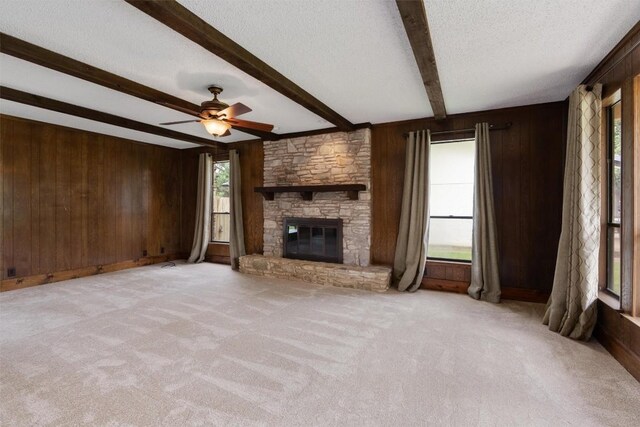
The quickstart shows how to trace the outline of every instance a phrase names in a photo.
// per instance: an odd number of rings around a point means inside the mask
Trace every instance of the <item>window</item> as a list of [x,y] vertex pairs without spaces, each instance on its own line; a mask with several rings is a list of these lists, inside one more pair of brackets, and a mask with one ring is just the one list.
[[229,181],[229,161],[213,161],[213,180],[212,203],[211,226],[211,242],[229,242],[230,218],[230,204]]
[[621,199],[622,187],[621,183],[622,153],[622,105],[620,100],[607,107],[607,191],[608,202],[607,225],[607,273],[606,288],[616,296],[620,296],[621,282]]
[[435,259],[463,261],[471,261],[474,172],[475,140],[452,141],[437,142],[431,143],[430,160],[430,218],[428,250],[428,258]]

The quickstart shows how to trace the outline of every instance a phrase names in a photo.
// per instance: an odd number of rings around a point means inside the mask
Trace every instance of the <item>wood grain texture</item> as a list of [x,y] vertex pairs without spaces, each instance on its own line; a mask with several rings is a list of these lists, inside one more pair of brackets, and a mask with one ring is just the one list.
[[39,274],[18,278],[4,279],[0,281],[0,292],[2,292],[36,286],[67,280],[131,268],[170,261],[178,259],[185,258],[183,253],[175,254],[152,256],[117,262],[110,264],[76,268],[71,270],[59,271],[53,273]]
[[594,331],[594,335],[598,340],[612,355],[622,365],[640,382],[640,326],[606,304],[598,300],[598,320]]
[[125,0],[134,7],[147,14],[217,56],[260,81],[343,130],[353,130],[353,124],[290,80],[203,20],[176,1],[169,1]]
[[[640,255],[640,242],[638,236],[640,232],[640,172],[640,144],[638,110],[638,76],[640,72],[640,23],[638,23],[602,61],[585,81],[589,84],[601,83],[603,87],[603,99],[609,97],[617,91],[621,90],[622,120],[622,198],[621,259],[621,289],[620,304],[624,312],[640,314],[640,295],[640,263],[638,259]],[[606,237],[606,222],[603,222],[602,234]],[[601,273],[602,287],[607,276]],[[606,255],[603,249],[601,257]],[[603,120],[607,117],[603,113]]]
[[[190,102],[114,74],[74,59],[40,47],[4,33],[0,33],[0,52],[94,83],[123,93],[179,111],[187,110],[196,112],[200,111],[200,106]],[[232,127],[255,136],[273,139],[277,139],[277,135],[270,132],[258,131],[237,126]]]
[[[446,120],[424,119],[374,125],[372,129],[372,263],[392,266],[400,214],[403,180],[405,153],[404,132],[421,129],[436,131],[474,128],[475,122],[503,123],[512,122],[512,128],[491,132],[491,148],[498,241],[500,253],[500,275],[503,288],[517,288],[535,290],[548,295],[552,285],[561,221],[562,194],[567,103],[560,102],[448,116]],[[447,139],[473,137],[473,133],[455,133],[446,135]],[[433,137],[438,141],[444,137]]]
[[396,4],[403,22],[404,27],[414,54],[415,59],[435,118],[439,120],[446,118],[446,111],[444,99],[439,78],[435,55],[432,44],[424,2],[423,0],[396,0]]
[[[143,258],[143,250],[147,250],[149,257],[180,253],[180,233],[182,174],[179,150],[133,142],[127,140],[6,116],[0,116],[2,165],[2,230],[0,244],[2,248],[2,268],[0,278],[7,279],[7,268],[16,268],[16,278],[47,275]],[[151,220],[155,227],[147,226]]]
[[174,139],[207,146],[217,146],[223,143],[211,139],[203,138],[152,125],[126,118],[60,101],[45,97],[25,92],[11,88],[0,86],[0,98],[32,106],[104,123],[138,131]]
[[[620,302],[622,310],[636,316],[640,314],[640,217],[640,108],[640,77],[640,22],[632,29],[585,79],[584,83],[591,85],[598,83],[603,84],[603,99],[609,97],[620,88],[623,113],[622,134],[622,217],[621,246],[622,258],[621,277],[622,281]],[[599,311],[596,328],[594,334],[607,350],[640,381],[640,327],[599,300],[598,307]]]
[[[262,254],[263,248],[263,197],[258,193],[254,192],[254,187],[263,185],[263,171],[264,155],[262,141],[257,140],[227,144],[229,149],[237,149],[240,157],[241,175],[241,193],[242,197],[245,243],[246,254]],[[195,210],[197,195],[198,155],[203,152],[208,152],[217,160],[228,160],[228,152],[201,148],[195,148],[182,151],[182,171],[183,175],[182,196],[182,251],[189,253],[191,249],[195,224]],[[214,260],[214,254],[218,257],[228,256],[209,245],[210,260]],[[216,258],[215,262],[226,262],[221,258]]]

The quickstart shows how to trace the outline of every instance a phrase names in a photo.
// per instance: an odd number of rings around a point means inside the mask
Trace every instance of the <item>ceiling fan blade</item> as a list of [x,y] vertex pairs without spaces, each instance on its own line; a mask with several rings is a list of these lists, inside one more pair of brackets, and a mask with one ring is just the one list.
[[228,129],[224,134],[220,135],[220,137],[224,137],[232,135],[231,134],[231,133]]
[[232,125],[245,128],[254,129],[266,132],[271,132],[274,126],[270,124],[263,123],[245,120],[232,118],[233,119],[226,119],[224,120]]
[[183,121],[178,121],[161,123],[158,125],[170,125],[186,123],[196,122],[200,122],[202,120],[185,120]]
[[217,117],[225,116],[225,118],[232,118],[252,111],[252,109],[241,103],[236,103],[217,113]]
[[204,118],[201,114],[200,112],[194,111],[180,106],[165,102],[162,102],[158,101],[157,104],[179,111],[183,112],[184,113],[198,117]]

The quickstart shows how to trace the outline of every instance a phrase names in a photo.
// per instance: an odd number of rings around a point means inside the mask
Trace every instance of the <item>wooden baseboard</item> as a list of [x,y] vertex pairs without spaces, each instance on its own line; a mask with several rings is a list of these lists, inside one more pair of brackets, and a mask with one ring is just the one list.
[[121,270],[175,260],[185,258],[185,254],[176,254],[153,256],[146,257],[133,260],[128,260],[110,264],[91,266],[76,269],[9,279],[5,279],[0,282],[0,292],[8,291],[47,284],[61,281]]
[[594,336],[611,355],[637,380],[640,382],[640,356],[639,356],[628,349],[622,342],[599,326],[594,329]]
[[231,258],[227,256],[213,255],[206,255],[204,260],[207,262],[214,263],[230,265],[231,264],[230,259]]
[[420,289],[436,290],[439,291],[466,294],[469,286],[469,282],[463,282],[440,279],[428,278],[424,278],[421,283]]
[[545,303],[548,301],[550,294],[547,292],[532,289],[520,288],[507,287],[501,289],[501,299],[510,300],[520,301],[524,302]]
[[[525,302],[546,303],[549,297],[549,293],[536,290],[521,288],[512,288],[508,287],[501,290],[501,299],[506,300],[513,300]],[[421,285],[421,289],[424,289],[465,294],[466,294],[469,286],[469,282],[464,282],[447,280],[430,278],[424,278]]]

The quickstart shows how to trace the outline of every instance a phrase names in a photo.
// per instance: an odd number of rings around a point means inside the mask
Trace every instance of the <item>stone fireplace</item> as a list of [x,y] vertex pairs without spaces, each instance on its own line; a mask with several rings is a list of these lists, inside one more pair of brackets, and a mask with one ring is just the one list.
[[[346,192],[326,192],[314,194],[312,200],[304,200],[299,193],[281,193],[275,194],[274,200],[265,200],[263,204],[264,214],[264,256],[285,257],[285,236],[290,236],[285,225],[285,218],[332,220],[340,220],[342,224],[342,262],[346,265],[368,266],[370,259],[371,222],[371,184],[370,167],[371,146],[369,129],[362,129],[352,132],[340,132],[274,141],[264,141],[264,186],[322,185],[345,184],[365,184],[366,190],[359,192],[357,200],[351,200]],[[305,245],[307,229],[302,230],[303,245]],[[316,226],[316,238],[320,232]],[[308,229],[310,234],[314,232],[313,228]]]

